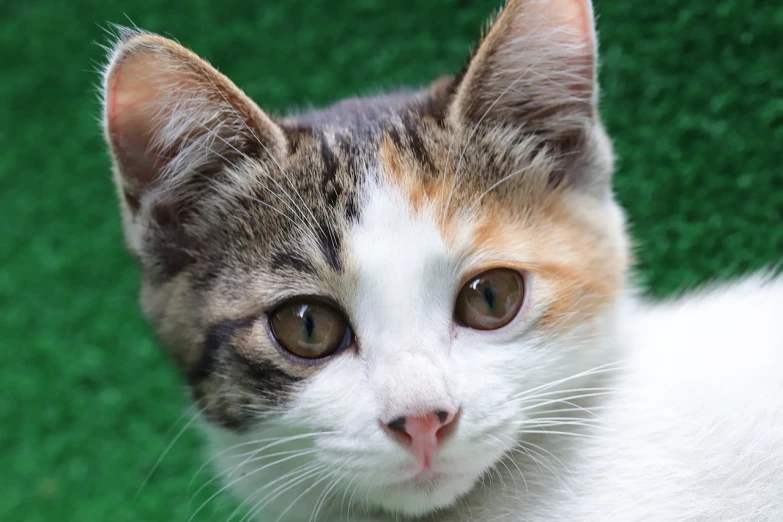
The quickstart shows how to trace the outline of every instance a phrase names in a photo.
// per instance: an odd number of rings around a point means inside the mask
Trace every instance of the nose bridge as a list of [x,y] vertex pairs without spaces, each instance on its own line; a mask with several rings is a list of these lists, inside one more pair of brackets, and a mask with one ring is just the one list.
[[398,416],[423,415],[438,409],[448,409],[455,404],[452,398],[448,363],[449,331],[441,316],[442,312],[440,303],[428,296],[425,288],[418,284],[416,278],[389,285],[395,274],[391,274],[382,281],[365,281],[363,286],[362,321],[366,361],[369,365],[370,377],[380,408],[380,418],[389,420]]
[[360,221],[351,231],[350,248],[356,275],[354,315],[370,383],[379,404],[379,416],[387,422],[399,416],[423,415],[439,410],[450,410],[455,408],[451,394],[447,353],[449,340],[450,290],[451,286],[450,253],[441,235],[437,220],[425,210],[417,211],[408,204],[407,194],[399,193],[396,184],[368,185]]
[[380,406],[380,416],[387,421],[401,416],[412,416],[425,415],[436,410],[456,408],[452,393],[447,360],[436,347],[410,342],[406,345],[399,344],[397,350],[387,348],[377,354],[372,371],[372,380]]

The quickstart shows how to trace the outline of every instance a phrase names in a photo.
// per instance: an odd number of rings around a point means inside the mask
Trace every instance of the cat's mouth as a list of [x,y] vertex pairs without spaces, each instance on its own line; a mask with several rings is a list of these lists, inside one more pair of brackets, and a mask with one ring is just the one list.
[[446,473],[434,471],[431,469],[423,469],[421,472],[412,477],[409,481],[413,486],[424,488],[431,488],[436,487],[448,479],[450,475]]
[[[397,477],[391,479],[391,486],[424,493],[431,493],[443,489],[451,489],[452,484],[475,481],[486,467],[487,462],[478,463],[459,459],[455,460],[453,455],[447,456],[437,455],[427,464],[421,462],[411,463],[400,468]],[[502,455],[488,455],[489,459],[493,461]]]
[[477,477],[473,474],[444,471],[435,471],[431,469],[425,470],[379,489],[377,495],[373,495],[372,502],[391,510],[405,513],[409,515],[418,516],[433,510],[449,507],[459,496],[466,494],[474,486]]
[[400,486],[424,492],[431,492],[440,488],[446,486],[454,480],[464,476],[461,474],[430,468],[422,468],[420,471],[409,477],[397,483]]

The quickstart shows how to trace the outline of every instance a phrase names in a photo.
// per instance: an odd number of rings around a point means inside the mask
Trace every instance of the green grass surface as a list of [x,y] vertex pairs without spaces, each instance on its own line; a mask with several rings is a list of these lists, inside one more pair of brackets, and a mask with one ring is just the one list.
[[[216,489],[208,486],[188,507],[193,493],[209,476],[202,473],[188,487],[202,460],[199,434],[189,429],[175,444],[136,500],[134,494],[162,452],[188,420],[186,390],[153,340],[137,309],[137,270],[124,252],[107,157],[96,120],[99,115],[93,62],[102,61],[102,50],[93,42],[106,40],[99,25],[130,20],[147,29],[174,36],[214,63],[270,111],[322,104],[340,97],[403,84],[421,84],[438,74],[457,70],[495,1],[443,0],[219,0],[70,0],[4,0],[0,6],[0,425],[0,521],[186,522],[191,512]],[[781,147],[783,140],[783,4],[748,0],[600,0],[597,7],[602,43],[603,112],[620,157],[616,186],[639,242],[640,275],[655,295],[665,295],[708,279],[753,270],[783,258],[783,177]],[[225,520],[233,505],[227,500],[213,502],[196,520]]]

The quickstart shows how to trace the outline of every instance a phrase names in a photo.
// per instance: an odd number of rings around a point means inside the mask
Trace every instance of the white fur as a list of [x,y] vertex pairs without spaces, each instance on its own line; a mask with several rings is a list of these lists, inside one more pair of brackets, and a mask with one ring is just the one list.
[[[783,520],[783,327],[779,319],[783,306],[783,282],[757,278],[661,304],[646,304],[628,294],[609,315],[591,326],[602,333],[596,338],[580,328],[542,337],[531,326],[547,300],[545,282],[528,281],[529,298],[519,319],[495,332],[476,332],[452,326],[452,299],[461,275],[473,268],[470,253],[447,248],[430,213],[414,214],[397,191],[380,184],[367,192],[360,223],[352,232],[347,248],[352,254],[349,270],[355,271],[354,308],[348,311],[361,344],[361,354],[345,354],[328,363],[305,387],[279,422],[262,423],[261,431],[240,436],[209,428],[217,449],[244,444],[218,455],[232,488],[251,506],[261,507],[259,521],[285,513],[281,520],[388,520],[377,510],[407,515],[433,513],[438,520],[583,521]],[[464,410],[457,432],[443,448],[435,469],[445,474],[430,491],[409,481],[416,472],[415,460],[381,430],[378,420],[458,405]],[[539,390],[539,400],[519,400],[532,390]],[[576,398],[595,390],[593,401]],[[519,440],[530,453],[514,451]]]
[[605,402],[600,435],[580,448],[574,462],[576,494],[559,507],[546,513],[540,520],[703,521],[783,521],[783,323],[779,320],[783,311],[783,282],[759,276],[659,305],[644,305],[628,315],[619,333],[627,349],[625,369],[617,377],[618,392]]

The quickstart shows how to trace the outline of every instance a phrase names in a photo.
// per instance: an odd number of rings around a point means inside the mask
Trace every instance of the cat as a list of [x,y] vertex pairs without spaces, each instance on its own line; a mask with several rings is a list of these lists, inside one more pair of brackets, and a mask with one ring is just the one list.
[[[635,289],[624,214],[612,195],[613,151],[598,112],[596,31],[590,0],[508,0],[461,72],[421,89],[343,101],[324,109],[288,117],[268,115],[214,67],[173,41],[140,30],[121,29],[104,75],[104,119],[127,245],[141,268],[141,305],[164,347],[189,383],[223,486],[241,499],[232,519],[285,520],[586,521],[783,521],[783,280],[764,274],[664,302],[650,303]],[[195,520],[214,495],[191,513]]]

